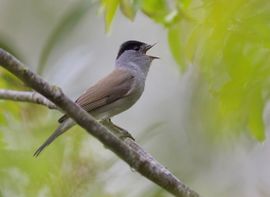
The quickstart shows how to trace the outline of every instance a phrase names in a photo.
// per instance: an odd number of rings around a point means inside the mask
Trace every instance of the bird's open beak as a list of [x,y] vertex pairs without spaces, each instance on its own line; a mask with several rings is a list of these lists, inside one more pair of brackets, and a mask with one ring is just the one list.
[[[145,51],[145,53],[157,44],[156,42],[155,44],[149,45],[147,44],[145,47],[144,53]],[[153,56],[151,56],[147,55],[152,59],[161,59],[159,57]]]

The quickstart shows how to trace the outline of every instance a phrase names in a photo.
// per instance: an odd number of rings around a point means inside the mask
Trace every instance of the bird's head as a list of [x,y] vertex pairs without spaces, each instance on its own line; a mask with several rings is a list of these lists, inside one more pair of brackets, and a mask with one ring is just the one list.
[[121,45],[116,59],[120,58],[123,55],[127,52],[131,54],[137,55],[140,56],[146,56],[153,60],[154,59],[159,59],[158,57],[152,56],[147,55],[146,52],[154,46],[156,44],[150,45],[143,42],[132,40],[124,42],[122,45]]

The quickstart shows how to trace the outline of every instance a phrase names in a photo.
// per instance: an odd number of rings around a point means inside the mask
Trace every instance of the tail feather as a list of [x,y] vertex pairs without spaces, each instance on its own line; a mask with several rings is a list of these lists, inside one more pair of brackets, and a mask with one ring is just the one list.
[[73,120],[71,119],[66,119],[66,120],[59,125],[59,126],[49,137],[35,152],[33,156],[38,157],[38,156],[44,149],[45,148],[50,144],[59,136],[65,132],[69,129],[75,124]]

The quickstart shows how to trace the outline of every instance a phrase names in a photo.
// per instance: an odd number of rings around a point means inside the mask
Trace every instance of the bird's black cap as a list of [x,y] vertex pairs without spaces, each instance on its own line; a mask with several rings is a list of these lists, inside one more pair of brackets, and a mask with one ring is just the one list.
[[136,50],[136,51],[140,50],[141,46],[146,45],[148,44],[139,41],[131,40],[129,41],[127,41],[123,43],[120,47],[119,51],[117,55],[117,58],[115,59],[118,59],[124,51],[129,50]]

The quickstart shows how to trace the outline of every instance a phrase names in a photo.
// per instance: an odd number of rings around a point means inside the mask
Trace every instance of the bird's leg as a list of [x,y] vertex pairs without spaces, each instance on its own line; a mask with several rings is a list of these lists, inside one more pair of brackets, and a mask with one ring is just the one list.
[[116,136],[123,140],[123,139],[128,138],[130,138],[135,141],[134,137],[126,130],[114,124],[111,120],[112,119],[104,119],[106,120],[102,120],[101,123],[105,126],[109,128]]

